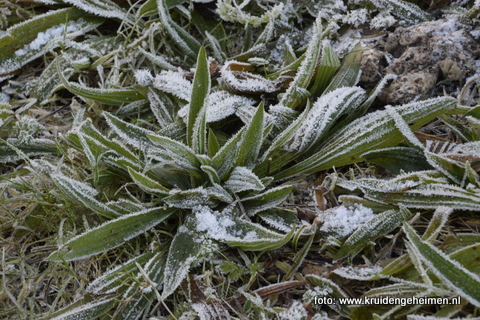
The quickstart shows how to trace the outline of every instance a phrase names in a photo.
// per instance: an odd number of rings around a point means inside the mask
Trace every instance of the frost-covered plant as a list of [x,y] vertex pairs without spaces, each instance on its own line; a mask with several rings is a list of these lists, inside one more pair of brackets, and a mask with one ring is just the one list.
[[[412,132],[438,116],[457,129],[458,124],[443,115],[465,112],[452,97],[436,98],[365,114],[388,77],[370,94],[355,85],[359,77],[359,50],[349,54],[341,65],[327,38],[343,24],[360,25],[369,21],[365,16],[378,10],[362,2],[321,1],[330,7],[320,11],[311,2],[219,1],[217,14],[224,20],[210,21],[181,1],[147,1],[126,9],[110,1],[42,1],[48,5],[56,3],[55,9],[10,27],[0,39],[7,51],[0,53],[1,74],[6,77],[42,54],[48,64],[38,79],[29,85],[28,94],[44,104],[63,88],[76,96],[74,117],[72,127],[60,143],[26,135],[43,129],[27,117],[10,126],[15,117],[8,103],[1,105],[0,119],[9,125],[11,137],[0,141],[0,162],[28,161],[19,175],[9,174],[0,186],[9,196],[14,188],[34,188],[56,208],[83,208],[85,229],[60,228],[58,249],[48,259],[61,263],[113,256],[121,247],[136,247],[123,264],[107,264],[108,270],[88,285],[87,294],[73,305],[47,317],[51,319],[94,318],[108,313],[118,319],[143,319],[158,301],[167,311],[181,289],[190,296],[174,307],[173,313],[203,317],[211,310],[226,318],[235,298],[253,318],[307,316],[300,302],[280,312],[262,302],[267,297],[301,286],[307,286],[306,303],[311,303],[313,294],[327,293],[335,297],[348,297],[332,279],[310,275],[297,281],[291,280],[319,239],[330,257],[341,259],[367,254],[372,240],[381,239],[401,225],[408,237],[407,254],[398,259],[404,266],[415,267],[424,284],[410,288],[420,294],[449,294],[458,289],[473,306],[479,302],[474,290],[454,278],[455,271],[476,284],[477,278],[455,262],[456,254],[448,256],[431,246],[452,210],[437,205],[478,211],[478,175],[470,162],[458,160],[462,157],[476,158],[477,143],[445,148],[440,154],[424,148]],[[291,196],[294,181],[314,173],[367,160],[386,165],[393,170],[435,170],[400,176],[392,180],[360,179],[337,182],[344,192],[361,192],[364,198],[343,196],[344,205],[322,212],[313,223],[300,222],[291,211],[278,207]],[[263,253],[291,243],[295,250],[291,265],[277,264],[285,274],[284,281],[248,294],[263,265],[255,260]],[[384,15],[374,23],[384,27],[392,26],[394,11],[398,18],[413,21],[429,18],[415,6],[401,1],[371,1]],[[196,275],[200,262],[243,286],[242,298],[219,295],[209,278],[204,288]],[[404,270],[384,271],[375,266],[367,268],[339,268],[335,276],[369,282],[383,272],[385,277],[400,274]],[[431,227],[421,240],[406,223],[417,210],[437,209]],[[120,21],[119,34],[81,36],[100,26],[103,21]],[[333,312],[350,317],[365,310],[332,305]],[[309,26],[312,18],[317,19],[306,31],[288,27],[293,20]],[[474,140],[479,130],[458,130]],[[226,264],[224,256],[232,252],[240,259]],[[27,158],[47,154],[62,154],[32,161]],[[384,289],[391,293],[402,285],[402,281]],[[40,178],[30,187],[26,182],[32,175]],[[335,222],[344,217],[350,226]],[[472,112],[468,121],[476,123]],[[440,266],[444,259],[448,268]]]

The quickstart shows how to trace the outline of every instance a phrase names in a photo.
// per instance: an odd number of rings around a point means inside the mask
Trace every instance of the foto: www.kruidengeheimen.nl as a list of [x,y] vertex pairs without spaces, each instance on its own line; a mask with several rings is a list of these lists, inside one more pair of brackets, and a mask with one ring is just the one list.
[[435,304],[442,305],[461,305],[461,300],[460,296],[450,298],[438,297],[391,297],[385,296],[387,297],[344,298],[322,297],[314,297],[313,304],[334,305],[399,305],[403,306],[412,305],[431,305]]

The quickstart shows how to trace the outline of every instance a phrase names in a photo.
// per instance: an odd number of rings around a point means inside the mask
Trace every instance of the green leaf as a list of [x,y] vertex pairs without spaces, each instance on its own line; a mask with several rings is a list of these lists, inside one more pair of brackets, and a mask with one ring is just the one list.
[[361,226],[348,238],[335,255],[336,260],[340,259],[346,256],[352,257],[359,253],[369,242],[385,235],[399,226],[404,221],[410,218],[411,214],[406,208],[400,208],[400,210],[389,210],[379,214]]
[[401,0],[368,0],[372,3],[380,10],[386,8],[391,8],[391,14],[398,18],[406,21],[411,24],[416,24],[427,21],[432,20],[431,16],[415,4],[413,3]]
[[249,169],[245,167],[235,167],[230,176],[228,180],[224,184],[227,189],[234,193],[237,193],[248,190],[263,190],[265,187],[259,178]]
[[278,208],[268,209],[268,210],[257,213],[258,218],[259,217],[266,223],[270,226],[276,229],[284,232],[288,232],[296,225],[300,224],[299,220],[293,212],[289,210]]
[[201,251],[203,239],[196,233],[191,231],[184,225],[179,228],[170,246],[164,271],[164,285],[162,294],[162,298],[165,299],[173,293],[187,275],[191,265],[199,259]]
[[133,24],[135,20],[133,16],[125,11],[126,10],[110,0],[94,1],[96,0],[61,0],[64,2],[75,6],[76,7],[81,9],[86,12],[99,16],[109,18],[115,18],[126,21],[129,23]]
[[159,18],[165,31],[168,33],[172,40],[181,50],[187,57],[194,61],[198,54],[201,46],[199,42],[183,28],[174,22],[171,18],[164,2],[164,0],[157,0],[157,4],[159,16]]
[[439,206],[446,206],[454,209],[478,211],[480,208],[480,204],[478,200],[479,194],[459,187],[442,183],[429,183],[431,184],[420,185],[409,190],[403,190],[396,188],[389,191],[363,186],[361,188],[365,193],[365,198],[389,204],[401,204],[409,208],[435,209]]
[[422,152],[416,149],[407,147],[392,147],[394,148],[389,148],[373,150],[363,154],[360,156],[370,162],[373,162],[385,168],[393,173],[400,173],[401,171],[410,172],[434,169],[429,163]]
[[360,74],[360,62],[362,55],[362,50],[361,44],[358,44],[343,60],[340,68],[333,78],[328,86],[324,91],[323,94],[333,91],[340,88],[347,87],[355,86],[357,84]]
[[95,199],[95,197],[98,193],[97,191],[88,185],[79,181],[72,179],[60,174],[52,174],[51,177],[57,187],[66,195],[72,200],[85,206],[86,207],[99,214],[109,218],[114,218],[120,214],[103,203]]
[[56,154],[59,152],[57,146],[54,141],[46,139],[33,139],[25,141],[20,139],[14,138],[10,138],[6,141],[0,138],[0,163],[14,162],[24,158],[25,156],[29,157],[33,156],[49,154]]
[[58,10],[53,10],[41,15],[36,16],[21,23],[19,23],[7,29],[5,33],[0,38],[0,46],[3,50],[0,54],[0,59],[14,52],[19,46],[33,41],[37,36],[39,32],[45,31],[56,25],[63,23],[69,20],[73,20],[81,17],[85,15],[84,12],[75,8],[66,8]]
[[209,157],[213,158],[218,152],[220,148],[219,142],[218,141],[213,130],[209,129],[208,136],[207,146],[208,152]]
[[[141,165],[141,161],[124,145],[116,141],[113,141],[107,138],[94,127],[91,119],[87,119],[86,121],[81,124],[80,133],[89,138],[93,142],[97,144],[106,150],[112,151],[119,155],[121,155],[132,161]],[[69,140],[78,146],[80,145],[78,134],[73,131],[68,136]]]
[[125,263],[114,268],[108,271],[99,277],[89,284],[87,291],[95,295],[115,293],[119,291],[121,287],[128,287],[128,279],[136,276],[139,271],[136,263],[144,265],[155,256],[152,252],[147,252],[131,259]]
[[[295,228],[292,228],[289,233],[285,235],[276,233],[265,228],[258,224],[236,218],[236,222],[234,235],[227,237],[224,241],[230,245],[244,250],[255,251],[274,250],[286,244],[293,236],[295,232]],[[223,239],[217,239],[220,241]]]
[[188,145],[198,154],[204,154],[206,150],[206,104],[207,98],[210,92],[210,73],[205,48],[202,46],[199,51],[194,79],[193,82],[191,97],[189,107],[187,122],[187,137]]
[[102,113],[106,119],[108,124],[118,136],[119,136],[128,144],[134,146],[138,148],[144,148],[152,145],[152,143],[148,136],[149,135],[154,134],[154,132],[124,121],[118,118],[107,112]]
[[[395,125],[394,121],[386,110],[372,113],[358,119],[345,127],[331,137],[322,150],[303,161],[275,175],[275,179],[282,179],[301,174],[307,174],[328,169],[334,166],[341,166],[365,160],[360,156],[369,151],[377,149],[381,149],[395,146],[403,140],[403,136]],[[396,110],[410,126],[411,130],[415,130],[440,114],[452,109],[456,106],[457,100],[450,98],[436,98],[420,102],[416,102],[399,107]]]
[[213,167],[216,169],[221,180],[223,180],[233,169],[237,160],[236,156],[238,150],[238,146],[244,135],[245,130],[242,128],[236,133],[226,142],[212,159]]
[[167,151],[167,155],[171,157],[180,168],[183,168],[193,172],[199,171],[202,164],[198,157],[192,149],[180,142],[169,138],[153,134],[147,134],[147,137],[157,146]]
[[340,61],[334,51],[329,42],[324,42],[323,45],[321,62],[316,71],[315,80],[313,85],[310,89],[310,92],[316,96],[319,96],[327,87],[331,81],[336,71],[340,68],[341,64]]
[[170,191],[170,196],[164,198],[163,201],[169,205],[174,207],[186,209],[192,209],[199,206],[205,206],[214,207],[218,205],[220,201],[227,203],[233,202],[232,196],[227,192],[219,185],[215,185],[211,187],[206,188],[200,187],[194,189],[184,190],[174,189]]
[[427,160],[431,166],[432,166],[436,169],[444,174],[457,184],[463,187],[466,181],[467,176],[466,175],[466,171],[465,164],[454,160],[444,156],[440,154],[433,153],[426,150],[424,152]]
[[156,181],[152,179],[145,174],[141,174],[141,173],[136,171],[131,168],[127,168],[130,175],[136,184],[143,190],[149,193],[151,193],[156,194],[161,196],[165,196],[169,194],[169,189],[166,188]]
[[292,186],[287,185],[273,188],[261,194],[250,197],[244,198],[241,201],[243,207],[246,211],[248,215],[253,215],[257,213],[274,207],[282,203],[288,196],[292,190]]
[[124,103],[128,103],[144,99],[146,98],[136,89],[132,87],[128,88],[118,89],[103,89],[86,87],[86,86],[71,82],[68,81],[64,76],[60,66],[57,61],[57,72],[62,82],[66,89],[79,96],[85,99],[91,100],[106,104],[116,105],[120,105]]
[[480,281],[479,277],[466,269],[456,261],[452,259],[442,252],[437,248],[429,243],[421,240],[412,227],[406,223],[404,223],[403,228],[412,246],[410,247],[415,251],[422,261],[442,282],[444,284],[455,292],[460,294],[464,298],[474,305],[480,308],[480,291],[477,289],[480,288]]
[[248,168],[252,168],[258,157],[261,145],[263,139],[264,119],[264,108],[263,103],[260,103],[253,117],[247,127],[243,135],[239,146],[237,152],[235,166],[239,167],[244,166]]
[[121,216],[113,220],[107,222],[95,228],[88,230],[84,233],[73,238],[64,243],[58,250],[49,256],[49,260],[54,261],[69,261],[83,259],[92,255],[97,254],[112,249],[121,245],[127,241],[147,231],[172,215],[177,209],[152,208]]
[[302,58],[303,60],[294,79],[285,93],[282,97],[279,103],[280,105],[294,109],[301,104],[308,92],[303,93],[307,88],[314,74],[315,70],[322,46],[321,39],[322,41],[322,31],[321,18],[319,14],[313,26],[313,30],[311,39],[308,45],[308,49]]
[[[57,312],[52,315],[48,316],[48,320],[67,320],[90,319],[96,319],[106,314],[110,310],[114,307],[117,302],[117,296],[110,297],[98,298],[96,297],[86,296],[63,309]],[[43,320],[47,320],[47,318],[43,318]]]

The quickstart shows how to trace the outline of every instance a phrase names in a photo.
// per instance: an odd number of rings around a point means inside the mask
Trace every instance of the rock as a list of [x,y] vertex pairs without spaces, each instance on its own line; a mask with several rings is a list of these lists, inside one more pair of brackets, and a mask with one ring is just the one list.
[[[455,81],[462,87],[466,78],[476,73],[475,61],[480,55],[480,46],[468,33],[465,26],[454,19],[443,19],[430,22],[426,22],[407,28],[398,28],[387,36],[373,44],[366,45],[368,49],[363,53],[361,64],[362,73],[361,84],[368,86],[374,86],[385,74],[394,74],[399,76],[378,96],[381,102],[389,104],[404,104],[416,99],[421,99],[430,96],[438,81],[446,80]],[[439,94],[443,94],[443,90],[438,90]]]

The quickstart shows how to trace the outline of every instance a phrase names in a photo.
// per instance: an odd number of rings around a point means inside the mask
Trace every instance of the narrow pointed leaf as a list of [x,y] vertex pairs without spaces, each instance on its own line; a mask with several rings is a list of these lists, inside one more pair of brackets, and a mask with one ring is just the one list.
[[243,206],[246,211],[248,215],[253,215],[257,213],[274,207],[282,203],[287,197],[291,192],[293,186],[282,186],[271,189],[261,194],[254,196],[245,198],[241,200]]
[[242,139],[238,148],[236,158],[236,166],[244,166],[248,168],[251,168],[257,160],[263,138],[264,122],[264,107],[262,102],[258,107],[252,119],[248,125],[242,137]]
[[164,0],[157,0],[157,6],[160,20],[163,26],[172,39],[174,43],[176,43],[183,53],[192,60],[196,58],[201,46],[199,42],[191,35],[185,30],[173,21],[170,16]]
[[117,134],[127,143],[138,148],[144,147],[148,146],[152,144],[151,140],[148,137],[149,134],[154,134],[154,132],[124,121],[118,118],[107,112],[103,112],[103,115],[106,119],[109,125],[114,131]]
[[361,45],[357,45],[343,60],[340,68],[333,78],[328,86],[324,91],[324,94],[343,87],[348,87],[355,86],[358,81],[360,73],[360,62],[362,55]]
[[155,208],[144,210],[121,216],[118,218],[105,223],[71,239],[66,242],[55,252],[50,255],[49,259],[53,261],[67,261],[83,259],[92,255],[100,253],[117,247],[136,236],[147,231],[173,214],[177,209],[170,209]]
[[166,188],[156,181],[144,174],[142,174],[136,171],[131,168],[127,168],[130,175],[136,184],[142,189],[147,192],[159,195],[165,196],[169,194],[169,189]]
[[78,181],[59,174],[56,174],[51,176],[57,187],[72,200],[83,205],[97,213],[110,218],[117,217],[118,213],[114,210],[110,208],[103,203],[99,201],[94,198],[98,192],[87,184]]
[[439,277],[444,284],[456,292],[457,292],[475,306],[480,307],[480,291],[477,289],[480,288],[480,281],[479,277],[466,269],[456,261],[450,258],[438,249],[429,243],[422,241],[411,226],[404,222],[403,228],[414,250],[418,252],[418,255],[421,259],[437,277]]
[[172,157],[180,166],[189,169],[198,170],[202,164],[192,149],[180,142],[164,137],[152,134],[147,134],[148,138],[156,145],[166,150],[168,156]]
[[206,149],[206,103],[208,95],[210,91],[210,73],[205,49],[202,45],[200,49],[197,60],[197,64],[192,89],[187,124],[187,137],[188,145],[198,154],[204,154]]
[[[106,314],[109,310],[113,308],[117,302],[117,297],[113,296],[113,297],[100,298],[100,299],[87,296],[48,317],[49,320],[67,320],[90,319],[97,319],[102,316]],[[47,320],[44,317],[43,320]]]
[[[305,97],[301,92],[306,90],[314,74],[315,70],[322,46],[322,32],[321,17],[319,14],[313,26],[312,37],[308,45],[308,48],[304,56],[301,64],[294,79],[278,104],[294,109],[303,101]],[[306,93],[307,97],[309,94],[307,91]]]
[[[387,111],[378,111],[360,118],[348,125],[329,139],[325,146],[322,150],[296,165],[275,175],[275,179],[281,179],[300,174],[307,174],[331,168],[333,166],[340,166],[349,164],[364,160],[361,155],[368,151],[395,146],[403,140],[403,136],[396,127],[393,120]],[[399,107],[397,107],[397,111],[407,123],[411,124],[410,129],[415,130],[440,114],[444,113],[455,108],[457,103],[455,99],[447,98],[437,98],[420,102],[416,102]]]
[[164,299],[171,295],[176,289],[187,275],[191,265],[197,260],[200,254],[202,239],[194,233],[189,230],[186,226],[181,226],[178,230],[170,246],[164,271],[164,285],[162,295]]
[[125,263],[114,268],[108,271],[90,283],[87,289],[88,292],[96,295],[105,294],[115,293],[120,287],[125,286],[128,278],[134,276],[138,273],[138,269],[136,263],[144,265],[155,255],[151,252],[147,252],[130,260]]
[[385,168],[393,173],[400,173],[401,171],[410,172],[433,169],[434,168],[430,165],[422,152],[416,149],[407,147],[395,147],[391,148],[373,150],[361,155],[361,157],[367,160]]
[[335,259],[339,259],[347,256],[353,257],[359,252],[370,242],[388,233],[399,226],[404,221],[410,218],[410,212],[404,208],[400,210],[389,210],[379,214],[358,228],[345,242],[340,249],[335,255]]
[[263,190],[265,187],[258,177],[250,170],[244,167],[236,167],[232,172],[229,178],[225,183],[225,187],[233,193],[237,193],[248,190]]

